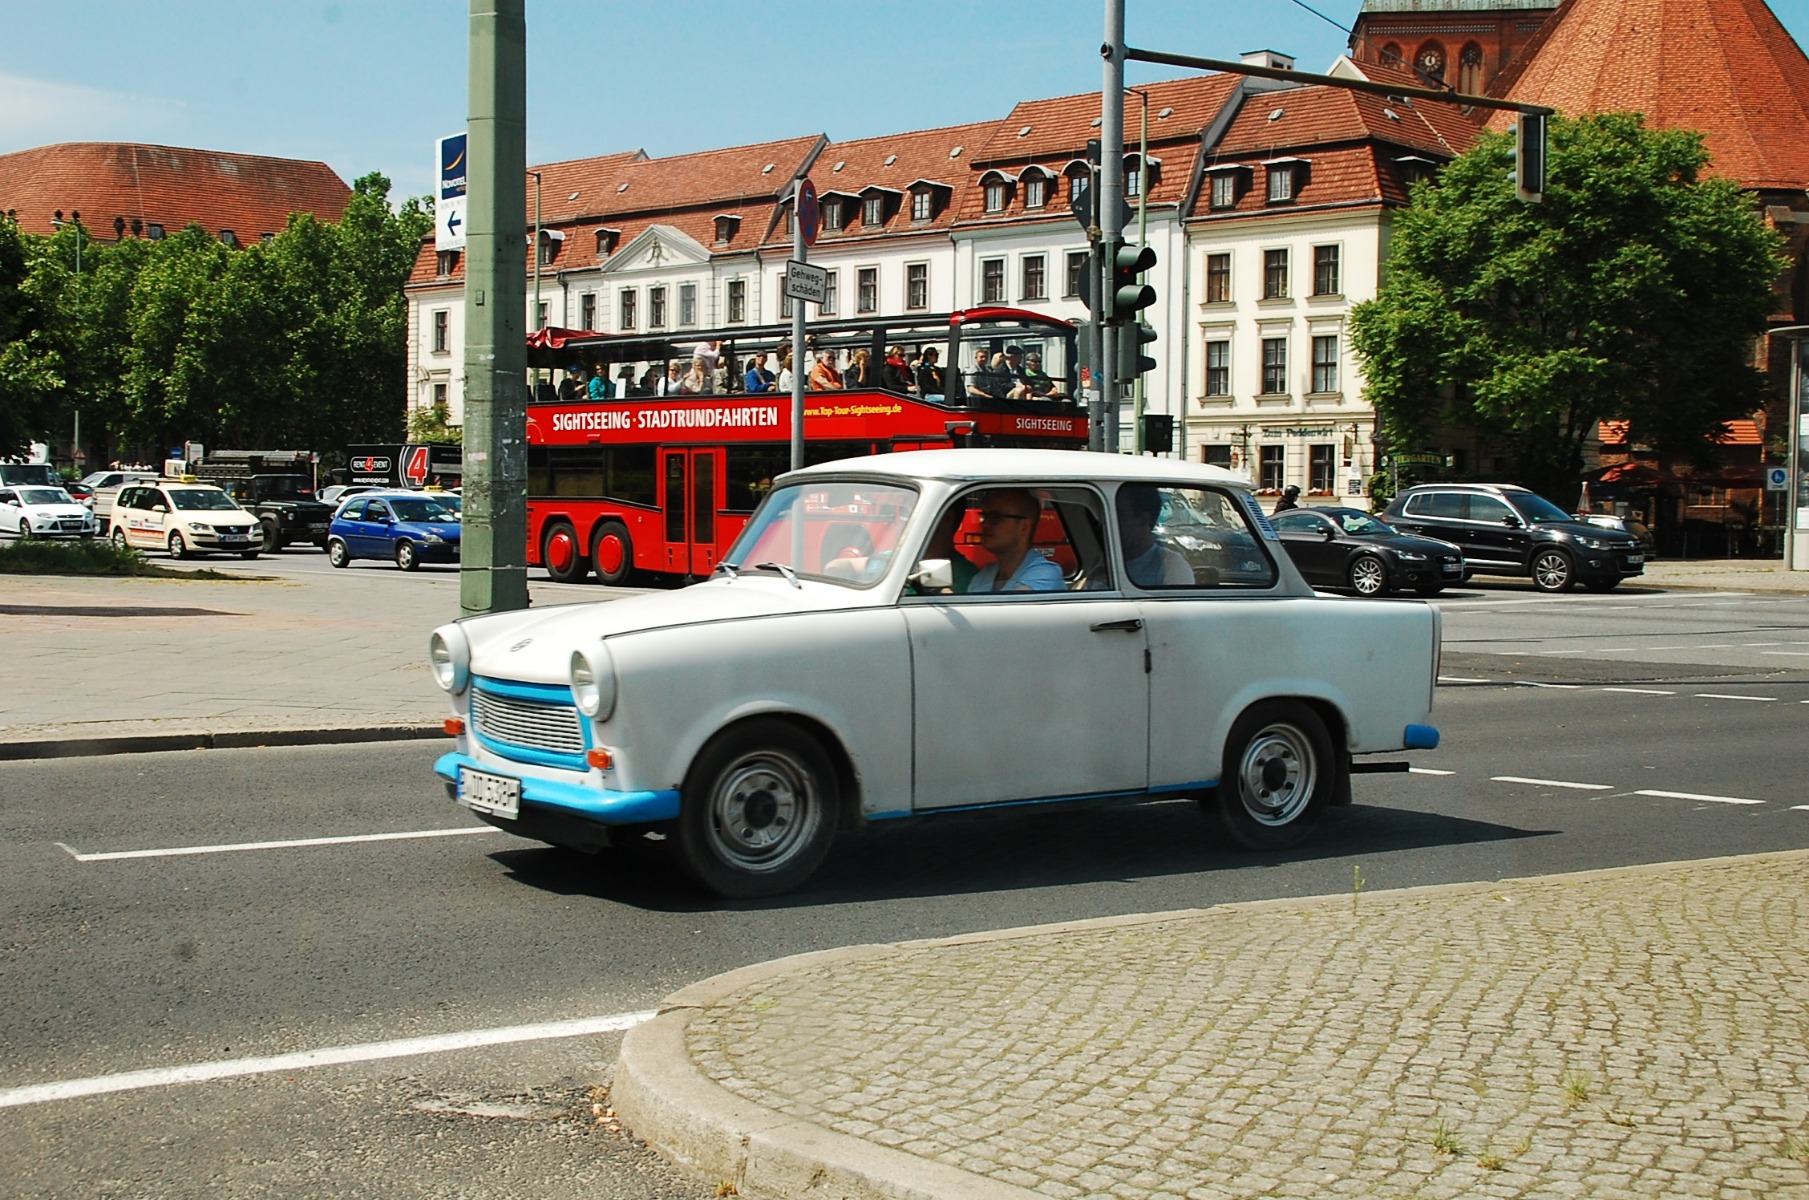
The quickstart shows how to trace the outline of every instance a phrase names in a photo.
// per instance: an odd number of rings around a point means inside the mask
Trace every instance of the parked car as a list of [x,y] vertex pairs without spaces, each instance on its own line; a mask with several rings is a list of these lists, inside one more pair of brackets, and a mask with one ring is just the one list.
[[1623,532],[1633,537],[1638,543],[1647,563],[1656,560],[1655,539],[1650,528],[1642,522],[1635,518],[1603,513],[1574,514],[1577,521],[1603,528]]
[[89,538],[96,534],[96,526],[92,512],[78,502],[62,487],[24,485],[0,487],[0,533],[23,540],[34,538]]
[[1348,588],[1362,596],[1379,596],[1397,590],[1410,590],[1427,597],[1462,581],[1465,567],[1462,551],[1453,543],[1404,534],[1362,510],[1339,507],[1314,507],[1286,511],[1271,518],[1286,551],[1308,582],[1316,587]]
[[155,470],[111,469],[90,473],[79,482],[93,489],[93,509],[100,529],[103,534],[109,531],[113,507],[120,491],[126,486],[138,483],[155,483],[160,477]]
[[72,498],[89,510],[93,510],[95,491],[89,484],[78,481],[65,481],[61,486]]
[[353,495],[381,490],[379,485],[367,484],[353,484],[349,485],[335,484],[321,489],[317,497],[321,502],[336,506]]
[[352,497],[335,513],[329,529],[327,547],[330,564],[341,569],[357,558],[391,559],[404,571],[413,571],[423,562],[455,562],[459,559],[462,528],[457,508],[430,494],[410,491],[377,491]]
[[215,552],[236,553],[247,560],[258,557],[262,533],[258,521],[221,488],[208,484],[161,480],[154,484],[132,484],[123,489],[113,507],[111,539],[115,546],[165,551],[174,559]]
[[1645,555],[1632,535],[1585,524],[1530,490],[1517,485],[1440,483],[1413,486],[1400,492],[1382,513],[1384,520],[1402,531],[1453,542],[1461,548],[1469,573],[1530,577],[1535,587],[1544,592],[1563,592],[1579,582],[1591,590],[1606,591],[1643,572]]
[[[709,579],[678,591],[472,617],[436,629],[429,662],[451,701],[454,746],[435,765],[451,796],[489,823],[532,840],[593,850],[647,831],[665,832],[690,878],[720,896],[776,895],[806,881],[845,824],[1028,803],[1192,796],[1238,845],[1277,850],[1306,836],[1329,805],[1349,803],[1355,757],[1435,747],[1439,735],[1429,723],[1441,632],[1437,608],[1315,595],[1291,564],[1245,481],[1225,470],[1176,461],[1069,451],[957,449],[907,452],[821,464],[780,476]],[[1160,520],[1184,511],[1216,544],[1190,547]]]

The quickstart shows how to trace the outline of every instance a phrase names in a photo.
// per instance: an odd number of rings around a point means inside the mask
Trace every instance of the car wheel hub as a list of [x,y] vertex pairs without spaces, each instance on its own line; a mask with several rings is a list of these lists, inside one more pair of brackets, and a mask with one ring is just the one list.
[[1310,752],[1304,749],[1304,736],[1290,727],[1276,727],[1265,731],[1252,740],[1244,756],[1239,781],[1244,805],[1251,818],[1264,825],[1283,825],[1300,816],[1310,802],[1316,782],[1315,772]]
[[765,756],[741,763],[726,774],[718,790],[713,824],[723,856],[742,864],[769,865],[785,857],[804,841],[810,821],[811,797],[801,769],[782,758]]

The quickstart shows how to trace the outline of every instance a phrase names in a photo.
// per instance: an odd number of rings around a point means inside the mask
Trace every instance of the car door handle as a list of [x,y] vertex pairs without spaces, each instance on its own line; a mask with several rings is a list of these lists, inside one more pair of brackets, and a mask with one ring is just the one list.
[[1091,625],[1090,630],[1094,632],[1120,631],[1127,632],[1134,632],[1142,629],[1144,624],[1143,620],[1139,618],[1130,618],[1121,620],[1097,623]]

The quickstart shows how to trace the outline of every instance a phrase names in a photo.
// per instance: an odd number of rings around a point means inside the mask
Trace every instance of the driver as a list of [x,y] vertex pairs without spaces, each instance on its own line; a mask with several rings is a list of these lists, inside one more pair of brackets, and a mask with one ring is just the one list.
[[965,591],[969,593],[1062,591],[1065,582],[1060,566],[1032,546],[1042,505],[1035,495],[1026,489],[1008,488],[990,490],[980,495],[980,545],[996,559],[979,570]]

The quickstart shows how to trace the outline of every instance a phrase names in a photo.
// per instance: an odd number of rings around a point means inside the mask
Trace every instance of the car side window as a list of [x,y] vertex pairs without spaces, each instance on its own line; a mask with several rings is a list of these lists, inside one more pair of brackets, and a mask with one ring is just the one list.
[[1271,524],[1280,532],[1305,533],[1319,533],[1324,529],[1323,519],[1316,514],[1301,510],[1296,510],[1271,517]]
[[354,499],[345,504],[341,511],[341,519],[352,521],[359,521],[364,519],[364,514],[367,502],[362,500]]
[[952,563],[953,595],[982,594],[1023,597],[1034,594],[1110,590],[1113,586],[1107,552],[1103,500],[1091,488],[1068,486],[1037,487],[1001,486],[970,491],[957,498],[941,512],[919,559],[946,559]]
[[0,489],[0,503],[11,505],[17,504],[17,497],[10,489]]
[[366,519],[380,522],[388,520],[391,515],[389,506],[381,501],[370,501],[367,508]]
[[117,500],[118,507],[129,509],[139,508],[137,501],[142,489],[128,487],[122,491]]
[[1443,519],[1463,519],[1465,497],[1461,493],[1449,492],[1428,492],[1411,495],[1405,510],[1410,516]]
[[[1279,573],[1263,544],[1263,538],[1251,527],[1246,507],[1229,493],[1205,487],[1132,485],[1122,485],[1115,500],[1124,574],[1135,586],[1147,590],[1191,588],[1265,588],[1275,584]],[[1150,493],[1154,494],[1156,506],[1151,523]]]
[[1495,497],[1482,495],[1470,495],[1469,500],[1469,520],[1498,525],[1503,523],[1512,513],[1510,507],[1504,502]]

